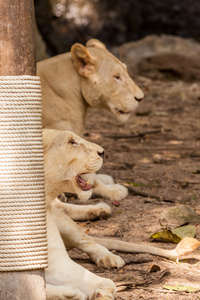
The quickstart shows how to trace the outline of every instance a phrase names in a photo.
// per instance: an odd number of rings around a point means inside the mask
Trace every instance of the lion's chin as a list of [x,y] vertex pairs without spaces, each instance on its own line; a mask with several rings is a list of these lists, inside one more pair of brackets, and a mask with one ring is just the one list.
[[77,195],[80,201],[85,202],[87,202],[90,198],[92,195],[92,189],[88,191],[84,191],[79,189],[80,190],[76,192]]
[[114,114],[118,122],[122,124],[126,122],[129,118],[132,112],[137,106],[138,105],[136,105],[132,107],[129,110],[125,109],[127,110],[117,107],[113,106],[113,104],[111,104],[108,106],[110,111]]
[[131,114],[131,112],[125,114],[119,113],[115,113],[115,115],[117,119],[118,122],[122,124],[126,122],[129,118]]
[[86,181],[80,176],[82,175],[78,175],[75,178],[74,182],[73,180],[73,187],[74,191],[73,192],[77,194],[78,199],[84,202],[88,201],[89,199],[92,195],[93,190],[93,186],[88,182],[90,181]]

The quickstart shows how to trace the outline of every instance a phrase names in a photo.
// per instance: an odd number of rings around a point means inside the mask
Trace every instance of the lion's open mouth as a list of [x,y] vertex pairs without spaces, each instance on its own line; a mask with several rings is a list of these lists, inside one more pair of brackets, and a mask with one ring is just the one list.
[[120,110],[117,108],[115,108],[115,110],[117,113],[124,114],[130,114],[132,112],[130,111],[126,111]]
[[84,191],[88,191],[94,187],[89,183],[89,179],[86,183],[86,181],[82,179],[80,175],[77,175],[76,177],[76,181],[78,185],[80,188],[81,189]]

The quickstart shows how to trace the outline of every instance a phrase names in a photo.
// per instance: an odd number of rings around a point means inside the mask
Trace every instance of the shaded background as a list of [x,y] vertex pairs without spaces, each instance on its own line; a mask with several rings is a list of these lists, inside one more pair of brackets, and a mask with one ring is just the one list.
[[35,0],[35,4],[36,18],[39,30],[47,45],[47,50],[49,55],[56,55],[68,51],[73,43],[80,42],[84,44],[89,38],[97,38],[104,42],[110,50],[114,46],[118,46],[126,42],[137,40],[149,34],[160,34],[162,33],[175,35],[183,37],[190,37],[200,42],[200,5],[199,0],[181,0],[167,0],[163,1],[159,0],[126,0],[45,0]]

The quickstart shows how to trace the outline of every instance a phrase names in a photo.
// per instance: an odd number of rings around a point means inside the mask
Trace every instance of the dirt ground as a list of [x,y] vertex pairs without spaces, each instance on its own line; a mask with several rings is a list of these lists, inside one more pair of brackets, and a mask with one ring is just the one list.
[[[100,237],[109,237],[132,242],[153,244],[149,241],[150,235],[160,230],[162,221],[167,211],[174,206],[182,204],[187,205],[200,215],[200,114],[199,110],[200,100],[200,85],[196,83],[187,83],[179,81],[168,81],[154,80],[139,76],[137,82],[145,93],[145,98],[125,125],[120,126],[109,112],[103,111],[91,110],[87,119],[86,134],[87,139],[97,143],[104,147],[106,151],[106,157],[101,173],[111,174],[116,182],[127,185],[130,189],[128,197],[119,203],[102,199],[112,207],[112,214],[110,218],[92,221],[78,223],[88,234]],[[71,257],[96,274],[112,279],[117,286],[117,300],[126,299],[174,299],[178,300],[189,299],[200,299],[200,292],[189,292],[173,291],[165,289],[163,285],[183,285],[200,289],[200,272],[199,268],[200,250],[194,253],[193,258],[184,260],[178,264],[174,261],[147,254],[117,253],[125,260],[126,264],[122,269],[103,270],[99,268],[89,260],[86,254],[74,250],[69,253]],[[170,249],[174,248],[176,244],[158,243],[152,245]],[[197,223],[197,237],[200,241],[200,230]],[[96,203],[103,200],[98,198],[91,201]]]

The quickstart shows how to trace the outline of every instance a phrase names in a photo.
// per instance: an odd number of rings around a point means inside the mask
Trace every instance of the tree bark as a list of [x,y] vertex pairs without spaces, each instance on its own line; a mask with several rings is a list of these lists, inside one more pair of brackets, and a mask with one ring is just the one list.
[[35,48],[34,25],[34,8],[32,0],[0,0],[0,75],[3,76],[36,75],[35,54]]
[[[35,55],[34,19],[34,8],[32,0],[0,0],[0,76],[11,76],[30,75],[35,76],[36,72]],[[35,270],[14,272],[0,272],[0,300],[42,300],[46,299],[45,283],[44,278],[44,270],[42,269]]]

